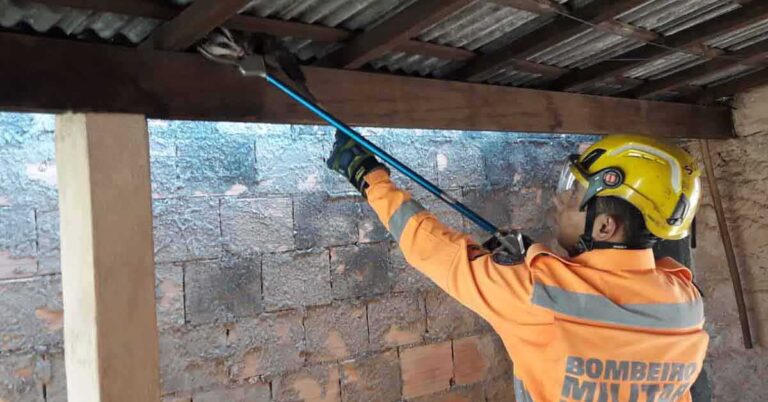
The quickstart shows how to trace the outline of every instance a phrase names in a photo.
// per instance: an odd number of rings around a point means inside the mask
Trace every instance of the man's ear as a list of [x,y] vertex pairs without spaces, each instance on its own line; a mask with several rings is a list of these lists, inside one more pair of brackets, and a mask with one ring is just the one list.
[[605,242],[619,242],[623,241],[623,238],[620,239],[620,231],[622,227],[621,223],[613,216],[608,214],[600,214],[595,218],[592,236],[594,240]]

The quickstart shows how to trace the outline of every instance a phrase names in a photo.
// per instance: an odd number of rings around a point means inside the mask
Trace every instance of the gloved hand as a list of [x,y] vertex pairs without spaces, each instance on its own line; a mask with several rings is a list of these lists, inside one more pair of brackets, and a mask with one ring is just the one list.
[[333,149],[327,161],[327,166],[331,169],[339,173],[349,180],[352,185],[364,196],[367,185],[364,178],[367,174],[377,169],[387,169],[386,166],[379,162],[374,155],[365,149],[341,131],[337,130]]

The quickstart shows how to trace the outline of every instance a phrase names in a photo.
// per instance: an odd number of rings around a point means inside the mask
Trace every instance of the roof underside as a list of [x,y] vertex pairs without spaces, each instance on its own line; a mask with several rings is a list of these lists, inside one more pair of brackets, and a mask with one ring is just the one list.
[[[570,36],[539,50],[518,49],[506,59],[502,58],[478,70],[476,65],[484,57],[497,55],[551,25],[575,21],[564,14],[575,16],[592,5],[590,0],[526,0],[519,3],[536,2],[563,6],[559,12],[541,12],[519,9],[506,5],[517,2],[476,0],[442,18],[410,38],[410,42],[427,42],[447,52],[414,53],[415,46],[396,46],[365,62],[361,68],[395,74],[476,81],[497,85],[561,90],[591,94],[635,97],[635,91],[664,78],[674,77],[702,64],[717,62],[724,64],[722,69],[695,76],[686,76],[685,82],[641,92],[642,97],[650,99],[696,99],[689,96],[763,69],[764,60],[745,62],[738,55],[754,46],[764,45],[768,35],[768,14],[745,25],[741,24],[686,47],[667,45],[679,36],[736,12],[742,7],[763,0],[649,0],[610,16],[609,22],[625,27],[625,34],[620,34],[587,20]],[[0,0],[0,26],[5,30],[129,46],[136,46],[146,41],[167,18],[148,18],[140,12],[130,15],[103,11],[109,8],[108,2],[97,11],[90,10],[77,0],[69,2],[74,7],[64,7],[67,1]],[[253,0],[240,11],[240,15],[260,19],[279,20],[332,28],[340,37],[347,34],[349,39],[362,32],[369,31],[412,8],[418,0]],[[302,37],[280,36],[280,40],[305,64],[316,63],[344,47],[345,41],[315,40],[313,33]],[[162,10],[182,10],[188,0],[166,0]],[[598,67],[606,72],[594,75],[591,80],[570,79],[575,73],[597,71]],[[656,53],[646,59],[626,58],[648,48]],[[624,68],[611,70],[619,62]],[[472,79],[462,71],[473,71]]]

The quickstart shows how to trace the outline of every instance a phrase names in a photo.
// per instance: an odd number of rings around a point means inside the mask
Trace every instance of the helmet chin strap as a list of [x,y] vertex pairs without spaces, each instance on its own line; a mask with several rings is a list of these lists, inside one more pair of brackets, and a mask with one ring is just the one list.
[[610,249],[639,250],[652,248],[655,242],[654,240],[650,239],[646,241],[634,243],[622,243],[595,241],[592,236],[595,218],[597,217],[596,204],[596,197],[592,197],[586,204],[586,216],[584,232],[579,238],[576,248],[578,254],[598,249]]

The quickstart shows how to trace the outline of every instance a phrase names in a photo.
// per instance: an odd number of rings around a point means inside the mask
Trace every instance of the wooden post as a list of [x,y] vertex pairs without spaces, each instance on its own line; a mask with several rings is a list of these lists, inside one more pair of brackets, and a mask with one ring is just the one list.
[[56,147],[61,223],[61,248],[64,316],[65,360],[69,401],[84,402],[154,402],[160,400],[157,326],[155,314],[153,244],[147,121],[140,115],[98,114],[59,114],[56,123]]

